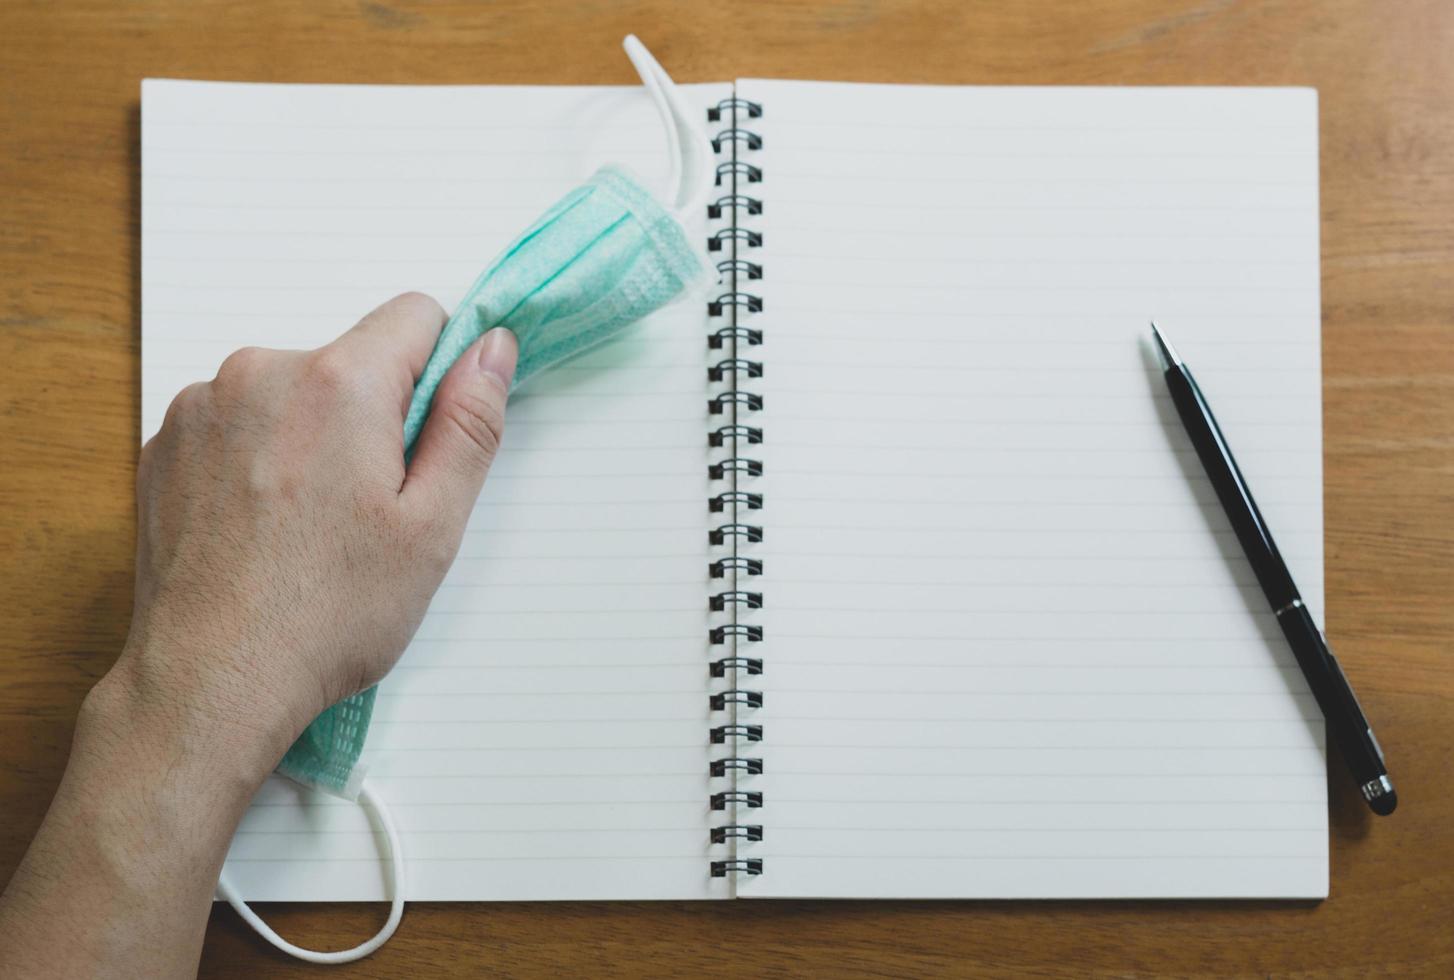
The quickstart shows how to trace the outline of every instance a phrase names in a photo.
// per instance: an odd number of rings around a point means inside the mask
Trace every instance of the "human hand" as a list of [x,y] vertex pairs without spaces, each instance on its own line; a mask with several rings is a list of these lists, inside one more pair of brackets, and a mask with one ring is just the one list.
[[403,419],[414,386],[446,318],[430,298],[409,293],[381,306],[333,344],[311,352],[245,350],[227,359],[216,379],[178,394],[158,434],[143,448],[138,471],[139,516],[135,611],[126,650],[82,705],[68,767],[48,814],[0,900],[0,976],[191,976],[196,970],[213,890],[234,829],[252,794],[299,733],[326,706],[379,680],[399,657],[451,562],[497,446],[518,349],[512,333],[493,330],[462,355],[441,384],[410,464],[403,462]]
[[461,357],[443,382],[406,471],[401,424],[415,384],[447,316],[436,301],[415,293],[386,302],[332,344],[311,352],[246,349],[229,356],[213,381],[190,386],[176,397],[157,435],[143,448],[138,469],[139,520],[134,618],[127,647],[112,675],[144,694],[133,703],[175,704],[225,733],[246,726],[237,743],[264,775],[299,732],[325,707],[380,680],[404,650],[457,551],[467,519],[501,439],[507,394],[517,355],[516,339],[505,329],[490,332]]

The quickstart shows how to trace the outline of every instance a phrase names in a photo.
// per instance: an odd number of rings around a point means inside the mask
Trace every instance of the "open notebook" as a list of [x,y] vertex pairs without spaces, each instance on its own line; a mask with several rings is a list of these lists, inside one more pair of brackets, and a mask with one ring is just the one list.
[[[522,390],[458,560],[400,665],[383,685],[365,759],[405,834],[410,900],[834,897],[1325,896],[1329,879],[1323,723],[1172,409],[1144,340],[1154,315],[1194,365],[1307,599],[1320,614],[1322,585],[1317,106],[1312,90],[899,87],[754,80],[684,87],[720,135],[721,204],[698,219],[704,257],[723,272],[714,303],[681,302]],[[451,306],[495,253],[546,206],[610,159],[658,183],[666,169],[660,128],[640,88],[286,86],[149,81],[143,85],[143,435],[154,432],[172,395],[242,345],[319,346],[391,294],[419,288]],[[348,900],[384,898],[377,844],[359,807],[274,780],[259,794],[232,846],[228,873],[249,899]]]

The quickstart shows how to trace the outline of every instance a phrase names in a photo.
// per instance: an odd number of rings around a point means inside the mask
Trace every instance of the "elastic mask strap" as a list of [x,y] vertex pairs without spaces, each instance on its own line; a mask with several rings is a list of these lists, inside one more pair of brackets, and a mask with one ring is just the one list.
[[707,138],[673,80],[635,35],[628,35],[622,44],[657,109],[667,136],[670,169],[668,184],[675,196],[669,203],[676,217],[681,220],[698,215],[705,203],[714,179],[713,163]]
[[389,888],[392,894],[389,916],[381,930],[371,939],[351,949],[333,952],[320,952],[306,949],[285,941],[242,900],[224,874],[219,878],[217,893],[260,935],[278,949],[301,960],[322,964],[337,964],[355,961],[373,953],[391,938],[401,920],[404,905],[405,883],[403,854],[399,835],[387,805],[381,799],[366,780],[359,793],[359,803],[376,816],[385,833],[389,851]]

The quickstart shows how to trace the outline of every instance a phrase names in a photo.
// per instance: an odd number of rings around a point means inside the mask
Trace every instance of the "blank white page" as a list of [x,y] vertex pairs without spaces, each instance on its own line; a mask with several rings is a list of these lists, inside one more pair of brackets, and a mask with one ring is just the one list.
[[1197,373],[1305,595],[1320,617],[1322,586],[1317,107],[1313,90],[923,88],[740,81],[739,95],[763,104],[758,185],[761,293],[763,411],[761,545],[743,547],[763,559],[761,719],[764,841],[739,848],[765,860],[763,874],[739,885],[740,895],[875,897],[1325,896],[1328,884],[1323,722],[1169,402],[1146,341],[1154,317]]
[[[637,326],[630,336],[533,382],[511,404],[505,441],[455,563],[404,659],[382,686],[364,760],[401,825],[408,856],[408,898],[426,900],[722,898],[729,882],[708,877],[707,617],[705,312],[694,302],[672,306]],[[653,186],[666,177],[665,141],[650,101],[639,87],[543,88],[286,86],[147,81],[143,90],[143,435],[154,433],[173,394],[190,381],[210,378],[225,355],[239,346],[312,347],[329,341],[378,303],[407,288],[430,292],[450,309],[484,266],[538,214],[605,162],[623,162]],[[360,808],[274,779],[260,793],[233,843],[227,871],[246,898],[268,900],[359,900],[385,897],[377,843]],[[688,87],[703,106],[731,93],[723,85]]]

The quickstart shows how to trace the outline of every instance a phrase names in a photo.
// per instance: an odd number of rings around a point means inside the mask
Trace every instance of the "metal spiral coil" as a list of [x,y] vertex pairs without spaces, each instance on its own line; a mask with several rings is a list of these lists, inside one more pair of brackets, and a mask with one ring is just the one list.
[[734,345],[740,341],[748,346],[760,346],[764,340],[762,331],[735,325],[720,328],[708,335],[708,349],[719,350],[727,346],[729,339]]
[[763,204],[761,200],[746,195],[732,194],[711,202],[706,206],[709,219],[720,219],[725,209],[735,207],[742,207],[748,215],[760,215],[763,211]]
[[730,838],[739,838],[754,841],[761,841],[764,835],[763,826],[755,824],[727,824],[712,828],[710,838],[712,843],[724,843]]
[[735,307],[744,308],[750,313],[762,312],[763,308],[762,298],[745,292],[730,292],[716,297],[707,303],[708,312],[710,316],[721,316],[727,307]]
[[714,810],[724,810],[730,804],[745,806],[749,808],[762,808],[764,800],[764,794],[756,791],[723,791],[712,794],[709,800],[710,807]]
[[749,378],[758,378],[763,376],[764,372],[763,362],[740,358],[728,358],[708,367],[708,380],[719,382],[727,379],[728,373],[740,373]]
[[710,776],[718,777],[723,776],[729,771],[734,770],[756,775],[765,772],[762,758],[729,756],[725,758],[713,760],[709,763]]
[[725,145],[735,142],[740,142],[749,150],[759,150],[763,148],[763,141],[760,135],[749,130],[734,127],[721,131],[710,139],[714,152],[720,153]]
[[750,576],[757,576],[763,574],[763,564],[761,560],[737,556],[717,559],[710,563],[708,567],[710,578],[723,578],[727,570],[739,571]]
[[739,657],[724,657],[712,662],[709,669],[712,677],[726,677],[728,669],[739,669],[748,675],[760,675],[763,671],[763,660],[759,658]]
[[724,275],[728,273],[743,274],[750,280],[759,280],[763,278],[763,268],[760,264],[741,259],[720,260],[716,265],[717,272]]
[[710,730],[710,741],[714,744],[724,744],[728,738],[740,738],[750,742],[761,742],[763,735],[763,725],[731,724],[718,726]]
[[745,99],[734,97],[721,100],[714,106],[707,109],[707,120],[713,122],[717,122],[722,120],[724,112],[729,111],[735,114],[739,109],[749,118],[760,118],[763,112],[761,104]]
[[741,539],[754,543],[761,542],[763,538],[763,530],[762,526],[738,523],[734,522],[718,526],[709,531],[709,543],[716,546],[721,546],[727,543],[728,539]]
[[727,615],[708,624],[709,645],[725,649],[709,663],[710,676],[725,683],[709,695],[710,710],[722,714],[709,728],[709,744],[724,746],[724,757],[709,760],[710,778],[731,780],[729,789],[710,792],[711,809],[727,812],[727,821],[710,829],[710,844],[729,846],[728,857],[709,861],[712,877],[762,874],[763,859],[744,856],[743,849],[763,839],[763,825],[741,821],[737,809],[761,809],[764,795],[740,784],[763,773],[763,758],[743,752],[742,747],[764,741],[764,728],[751,717],[764,703],[763,691],[747,688],[745,680],[765,673],[764,657],[742,655],[743,645],[762,643],[764,627],[742,619],[764,606],[764,592],[737,579],[763,576],[763,561],[742,553],[763,540],[762,522],[743,520],[747,513],[763,511],[764,496],[744,482],[763,476],[763,463],[746,448],[764,443],[764,426],[748,422],[747,415],[763,411],[763,395],[742,389],[743,383],[764,377],[763,359],[740,354],[764,346],[764,331],[746,320],[764,314],[763,297],[741,286],[764,279],[764,262],[743,254],[764,247],[763,234],[742,221],[765,212],[761,193],[743,191],[763,182],[763,168],[743,158],[763,148],[762,135],[739,125],[742,120],[762,118],[762,105],[734,96],[707,110],[708,120],[726,125],[711,138],[714,152],[730,157],[717,165],[714,179],[722,193],[706,205],[709,221],[726,221],[707,237],[708,252],[726,254],[714,263],[724,290],[707,301],[707,315],[717,320],[708,336],[708,348],[724,354],[707,368],[709,384],[723,386],[708,398],[708,414],[728,418],[708,428],[708,448],[725,451],[708,462],[708,480],[727,484],[708,498],[709,512],[724,514],[724,522],[709,530],[709,545],[730,551],[708,563],[710,577],[724,580],[724,587],[708,594],[709,612]]
[[761,411],[764,403],[762,396],[756,394],[734,390],[719,394],[708,400],[708,409],[710,414],[723,414],[726,405],[741,405],[748,411]]
[[[726,474],[731,472],[742,473],[752,477],[761,476],[763,472],[763,465],[761,461],[742,457],[733,457],[708,466],[709,478],[713,480],[722,480]],[[762,540],[759,536],[751,539],[755,541]]]
[[708,251],[716,252],[721,251],[724,241],[731,240],[744,242],[747,247],[761,247],[763,243],[763,236],[759,232],[734,227],[720,230],[707,238]]
[[715,186],[722,186],[725,178],[730,175],[732,182],[736,184],[736,178],[740,175],[745,183],[760,183],[763,179],[762,169],[746,163],[735,161],[719,164],[716,169],[715,176]]
[[722,447],[728,438],[745,440],[748,444],[760,444],[763,440],[763,432],[761,428],[739,424],[730,424],[719,427],[708,434],[708,446],[713,447]]
[[[739,506],[748,510],[760,510],[763,506],[763,494],[743,491],[725,491],[708,498],[709,511],[715,513],[726,512],[728,505]],[[736,566],[750,574],[760,574],[760,562],[759,567],[755,572],[746,566]]]
[[[761,626],[746,624],[732,624],[728,625],[709,628],[709,640],[714,645],[722,645],[728,636],[740,637],[744,642],[761,642],[765,633]],[[721,692],[726,695],[735,692]]]
[[722,611],[730,604],[739,604],[752,609],[762,608],[763,600],[762,593],[742,590],[731,590],[710,596],[708,607],[715,611]]
[[735,704],[756,709],[762,707],[764,700],[762,692],[754,691],[733,689],[728,691],[724,691],[710,696],[709,701],[712,710],[724,710],[728,704]]

